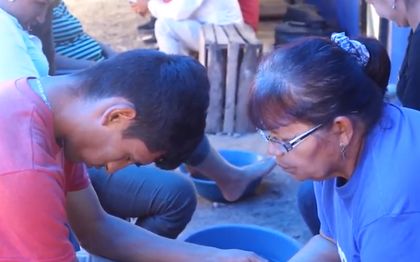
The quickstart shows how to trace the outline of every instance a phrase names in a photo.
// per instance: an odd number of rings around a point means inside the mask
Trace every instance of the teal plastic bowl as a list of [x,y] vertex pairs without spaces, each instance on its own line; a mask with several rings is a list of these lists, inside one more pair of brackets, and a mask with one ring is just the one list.
[[[190,175],[193,182],[199,195],[208,200],[214,202],[228,202],[223,196],[220,190],[215,181],[211,180],[199,173],[192,173]],[[237,166],[243,166],[255,163],[263,159],[263,156],[253,152],[238,150],[219,150],[219,152],[223,158],[224,158],[231,164]],[[257,179],[257,180],[251,183],[245,191],[244,193],[238,200],[248,197],[255,194],[256,189],[261,182],[261,179]],[[181,171],[187,173],[185,166],[181,166]]]
[[191,234],[185,238],[186,242],[192,243],[224,249],[239,249],[253,252],[266,259],[272,262],[280,262],[287,261],[300,249],[300,245],[295,240],[281,232],[267,228],[253,225],[243,224],[224,224],[206,228]]

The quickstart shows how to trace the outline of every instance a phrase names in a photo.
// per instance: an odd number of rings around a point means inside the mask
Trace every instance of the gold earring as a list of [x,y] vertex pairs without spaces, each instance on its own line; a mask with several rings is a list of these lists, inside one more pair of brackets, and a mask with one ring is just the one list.
[[396,8],[396,0],[394,0],[392,5],[392,9],[395,10]]

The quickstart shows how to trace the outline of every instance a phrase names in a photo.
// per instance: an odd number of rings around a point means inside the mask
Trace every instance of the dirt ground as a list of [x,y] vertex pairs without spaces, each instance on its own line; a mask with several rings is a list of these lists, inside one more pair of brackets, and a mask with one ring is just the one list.
[[[284,232],[302,244],[310,238],[310,233],[299,214],[296,203],[296,191],[298,183],[284,173],[280,168],[276,167],[263,181],[255,196],[233,204],[217,205],[199,197],[199,205],[191,222],[181,236],[186,235],[199,229],[210,225],[226,223],[248,223],[263,226]],[[127,1],[115,0],[65,0],[72,12],[81,20],[87,32],[99,40],[112,46],[115,50],[122,51],[137,48],[148,48],[141,42],[141,37],[136,29],[137,25],[146,22],[147,18],[141,18],[131,11]],[[266,146],[262,139],[256,133],[237,137],[218,135],[211,135],[210,139],[215,148],[242,149],[265,154]]]

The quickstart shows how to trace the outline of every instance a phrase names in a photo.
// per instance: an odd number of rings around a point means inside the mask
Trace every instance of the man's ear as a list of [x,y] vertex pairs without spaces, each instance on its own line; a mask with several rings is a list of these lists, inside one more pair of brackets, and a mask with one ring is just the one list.
[[338,135],[339,143],[339,144],[343,146],[347,146],[350,142],[354,133],[354,125],[353,123],[348,117],[344,116],[339,116],[334,119],[333,124],[334,128],[333,126],[334,133]]
[[126,126],[132,120],[136,117],[136,113],[135,109],[131,103],[125,102],[120,102],[109,106],[106,110],[102,113],[101,120],[102,125],[121,125]]

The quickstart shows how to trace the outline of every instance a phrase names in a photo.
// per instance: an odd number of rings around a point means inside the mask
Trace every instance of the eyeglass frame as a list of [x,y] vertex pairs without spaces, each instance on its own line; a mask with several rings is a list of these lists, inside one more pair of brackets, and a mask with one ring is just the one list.
[[283,141],[277,138],[270,135],[265,134],[264,130],[258,129],[258,131],[263,137],[267,142],[274,144],[280,145],[282,147],[276,147],[283,153],[287,153],[291,151],[295,148],[308,137],[323,126],[323,124],[319,124],[304,132],[287,141]]

